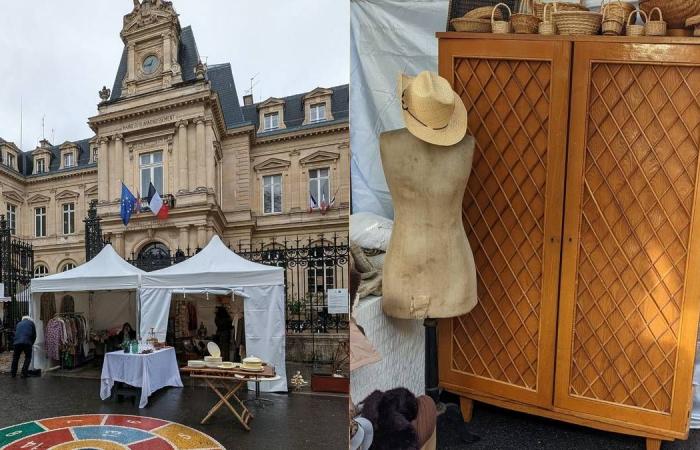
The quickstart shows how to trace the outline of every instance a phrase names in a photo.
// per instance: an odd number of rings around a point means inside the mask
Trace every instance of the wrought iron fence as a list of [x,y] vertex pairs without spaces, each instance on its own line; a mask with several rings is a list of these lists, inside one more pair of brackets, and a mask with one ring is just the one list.
[[29,302],[28,289],[34,270],[34,251],[32,245],[27,242],[17,239],[13,235],[9,224],[4,215],[0,215],[0,280],[4,285],[4,296],[11,298],[10,302],[4,304],[3,319],[4,327],[13,329],[22,316],[29,314]]
[[[349,249],[348,236],[339,234],[325,235],[321,234],[313,237],[281,237],[262,240],[240,241],[235,244],[228,243],[229,248],[248,260],[285,269],[286,327],[288,333],[330,333],[348,330],[349,314],[329,314],[328,309],[327,289],[347,288]],[[177,249],[174,253],[165,248],[155,246],[147,252],[142,252],[137,255],[132,253],[128,262],[144,271],[152,271],[164,268],[185,260],[197,253],[200,249]]]

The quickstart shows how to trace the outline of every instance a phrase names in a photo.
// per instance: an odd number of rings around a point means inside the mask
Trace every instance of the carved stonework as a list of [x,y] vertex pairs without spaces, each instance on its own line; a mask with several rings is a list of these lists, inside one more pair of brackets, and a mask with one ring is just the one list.
[[99,95],[102,102],[108,101],[111,95],[111,90],[109,89],[105,86],[103,86],[102,90],[99,91]]
[[199,60],[198,63],[195,68],[195,76],[197,80],[203,80],[205,79],[206,71],[206,66],[201,62],[203,61]]
[[124,18],[123,35],[160,22],[177,22],[177,15],[170,1],[158,0],[145,0],[140,3],[134,0],[134,8],[131,13],[127,14]]

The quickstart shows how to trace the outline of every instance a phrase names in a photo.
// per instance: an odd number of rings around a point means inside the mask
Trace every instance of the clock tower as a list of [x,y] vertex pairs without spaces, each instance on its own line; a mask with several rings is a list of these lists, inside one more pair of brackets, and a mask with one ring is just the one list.
[[178,63],[181,31],[178,15],[174,9],[171,2],[163,0],[134,0],[134,6],[133,11],[125,16],[121,37],[126,47],[126,63],[127,70],[122,83],[121,96],[126,97],[171,87],[172,85],[182,82],[181,68]]

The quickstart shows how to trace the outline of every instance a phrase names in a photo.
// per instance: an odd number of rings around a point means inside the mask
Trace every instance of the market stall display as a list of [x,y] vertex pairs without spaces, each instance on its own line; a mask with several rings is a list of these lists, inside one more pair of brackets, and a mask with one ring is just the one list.
[[264,378],[274,379],[277,375],[273,366],[265,365],[263,371],[259,373],[252,373],[241,368],[221,369],[185,367],[181,368],[182,372],[196,379],[202,379],[220,400],[210,409],[200,423],[205,424],[221,407],[226,406],[243,428],[247,431],[251,431],[250,422],[254,417],[238,395],[239,391],[248,384]]
[[172,347],[143,353],[126,353],[122,351],[106,353],[102,370],[100,395],[103,400],[109,399],[115,382],[120,382],[141,389],[139,408],[145,408],[148,403],[148,397],[158,390],[165,387],[183,387],[174,350]]
[[243,297],[246,350],[248,354],[255,354],[276,367],[281,379],[265,387],[270,390],[286,392],[287,386],[285,367],[285,336],[284,269],[255,263],[241,257],[227,247],[218,236],[214,236],[206,247],[189,259],[173,266],[141,276],[142,286],[140,290],[141,334],[147,333],[152,327],[157,335],[165,335],[168,330],[168,316],[173,295],[182,294],[213,295],[228,298],[231,302],[235,296]]
[[[36,278],[31,281],[31,294],[30,315],[37,325],[37,337],[33,354],[33,365],[35,369],[47,369],[61,363],[67,368],[71,368],[88,358],[88,353],[94,353],[96,344],[103,344],[114,334],[110,331],[119,328],[125,323],[138,323],[139,318],[138,303],[138,288],[140,284],[140,278],[145,272],[129,264],[118,255],[111,245],[107,245],[92,260],[73,269],[42,278]],[[79,320],[84,330],[79,340],[60,337],[58,354],[56,350],[56,338],[48,336],[48,326],[51,319],[62,319]],[[67,359],[61,358],[61,351],[67,355]],[[54,324],[57,333],[61,324]],[[48,343],[51,352],[46,351]]]

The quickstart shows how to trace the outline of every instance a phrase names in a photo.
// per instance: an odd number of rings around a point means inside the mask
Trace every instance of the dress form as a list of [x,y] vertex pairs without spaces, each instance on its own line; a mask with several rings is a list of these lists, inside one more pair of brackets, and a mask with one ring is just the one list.
[[467,314],[477,303],[475,263],[462,223],[462,201],[471,170],[475,140],[469,135],[453,146],[441,146],[428,143],[416,138],[406,128],[383,133],[380,139],[380,151],[385,176],[393,199],[395,216],[394,226],[384,265],[383,294],[383,310],[390,317],[405,319],[446,318]]

